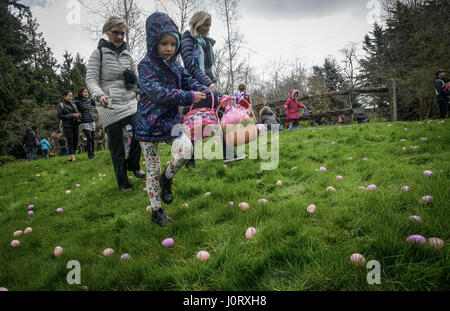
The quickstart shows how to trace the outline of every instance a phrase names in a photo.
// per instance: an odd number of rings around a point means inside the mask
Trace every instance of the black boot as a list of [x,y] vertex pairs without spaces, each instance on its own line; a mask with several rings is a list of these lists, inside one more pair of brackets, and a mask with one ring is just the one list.
[[161,226],[165,226],[167,224],[175,222],[172,219],[166,215],[163,208],[158,209],[160,210],[154,211],[152,213],[152,221]]
[[173,196],[171,188],[173,180],[171,180],[167,179],[165,174],[166,170],[165,170],[163,174],[160,177],[160,178],[161,196],[160,194],[161,199],[164,203],[169,204],[173,201]]

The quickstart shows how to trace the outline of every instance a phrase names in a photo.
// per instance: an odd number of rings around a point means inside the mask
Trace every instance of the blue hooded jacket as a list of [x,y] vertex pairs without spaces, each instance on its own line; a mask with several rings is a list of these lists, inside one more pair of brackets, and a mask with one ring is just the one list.
[[180,50],[179,48],[170,60],[166,61],[163,57],[157,55],[157,48],[162,35],[169,33],[174,33],[178,35],[178,40],[181,41],[181,36],[176,25],[169,16],[163,13],[157,12],[149,16],[146,21],[147,43],[147,54],[141,61],[138,66],[139,77],[138,86],[138,90],[141,99],[138,103],[135,136],[138,141],[162,141],[177,137],[179,134],[172,136],[172,128],[177,124],[181,123],[182,117],[179,106],[191,106],[194,102],[194,91],[202,91],[208,89],[185,72],[180,63],[176,60]]

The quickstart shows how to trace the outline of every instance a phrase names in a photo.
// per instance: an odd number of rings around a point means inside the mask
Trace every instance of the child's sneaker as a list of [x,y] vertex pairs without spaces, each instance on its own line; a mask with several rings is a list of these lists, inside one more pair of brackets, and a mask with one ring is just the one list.
[[159,183],[160,183],[161,190],[160,197],[163,202],[167,204],[170,204],[173,200],[173,196],[171,188],[173,180],[168,180],[165,175],[166,169],[163,174],[160,177]]
[[175,222],[171,218],[166,215],[163,208],[160,208],[160,209],[156,211],[152,211],[152,221],[161,226],[165,226],[167,224]]

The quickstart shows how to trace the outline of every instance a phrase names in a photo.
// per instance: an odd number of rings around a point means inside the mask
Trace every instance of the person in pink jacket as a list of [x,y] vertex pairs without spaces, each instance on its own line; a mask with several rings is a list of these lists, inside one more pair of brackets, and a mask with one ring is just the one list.
[[284,106],[286,110],[287,119],[289,120],[290,124],[290,125],[288,129],[290,132],[293,128],[295,126],[300,129],[301,127],[299,122],[300,116],[298,109],[300,108],[305,109],[305,106],[298,101],[298,91],[294,89],[290,91],[289,99],[286,102]]

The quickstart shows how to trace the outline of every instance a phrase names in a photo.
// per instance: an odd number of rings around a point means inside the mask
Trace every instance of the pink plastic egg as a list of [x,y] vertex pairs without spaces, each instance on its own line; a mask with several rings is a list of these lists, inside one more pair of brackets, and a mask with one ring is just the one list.
[[424,173],[425,176],[430,177],[428,176],[433,176],[433,172],[430,170],[425,170]]
[[56,211],[58,213],[63,213],[63,209],[61,208],[57,208]]
[[307,208],[307,212],[312,214],[313,213],[315,212],[316,208],[317,207],[313,204],[309,205]]
[[428,239],[428,244],[433,247],[443,247],[445,243],[444,242],[442,239],[433,237]]
[[344,179],[343,176],[339,176],[341,175],[337,176],[336,175],[336,180],[343,180]]
[[364,256],[358,253],[356,253],[351,255],[350,259],[353,264],[360,266],[364,266],[366,262],[366,260]]
[[253,238],[253,237],[256,233],[256,229],[252,227],[251,227],[247,229],[245,235],[246,238],[249,239]]
[[20,237],[23,233],[23,231],[19,230],[15,232],[14,232],[13,236],[16,237]]
[[14,240],[11,242],[11,246],[14,248],[16,248],[20,246],[20,241],[16,240]]
[[400,189],[405,192],[406,192],[410,190],[409,186],[404,186]]
[[115,251],[111,248],[107,248],[109,249],[105,249],[103,252],[104,257],[105,256],[109,256],[113,254],[114,252]]
[[277,185],[282,186],[283,184],[284,183],[280,180],[279,179],[276,183]]
[[258,203],[265,204],[269,203],[268,202],[268,200],[266,199],[260,199],[259,198]]
[[29,205],[28,208],[30,210],[32,210],[36,207],[33,205]]
[[174,240],[172,238],[168,238],[164,240],[163,239],[162,246],[167,247],[173,247],[174,245]]
[[372,190],[376,190],[377,188],[377,186],[375,185],[369,185],[367,188],[367,190],[372,191]]
[[126,253],[122,255],[121,256],[121,260],[127,260],[131,259],[130,255]]
[[426,239],[423,236],[419,235],[414,235],[407,237],[406,241],[409,243],[417,243],[424,244],[426,243]]
[[34,215],[34,212],[33,211],[29,211],[28,214],[30,216]]
[[24,234],[27,234],[32,233],[32,229],[33,228],[29,227],[24,230]]
[[68,190],[64,193],[69,194],[71,194],[71,192],[72,191]]
[[54,250],[54,255],[57,257],[61,256],[63,252],[63,248],[59,246],[57,246]]
[[243,202],[239,204],[239,206],[242,210],[246,210],[249,209],[249,204],[244,202]]
[[409,217],[410,220],[414,220],[420,222],[422,221],[422,218],[419,216],[414,215]]
[[234,202],[230,201],[229,204],[230,207],[233,207],[234,206]]
[[197,253],[197,259],[202,261],[206,261],[210,258],[210,254],[206,251],[201,251]]
[[327,169],[324,167],[320,167],[319,170],[321,172],[327,172]]
[[426,196],[422,197],[419,201],[420,204],[431,204],[433,202],[434,198],[431,196]]
[[404,139],[399,140],[402,142],[406,142],[408,140]]
[[80,184],[76,184],[76,187],[79,188],[82,186]]

